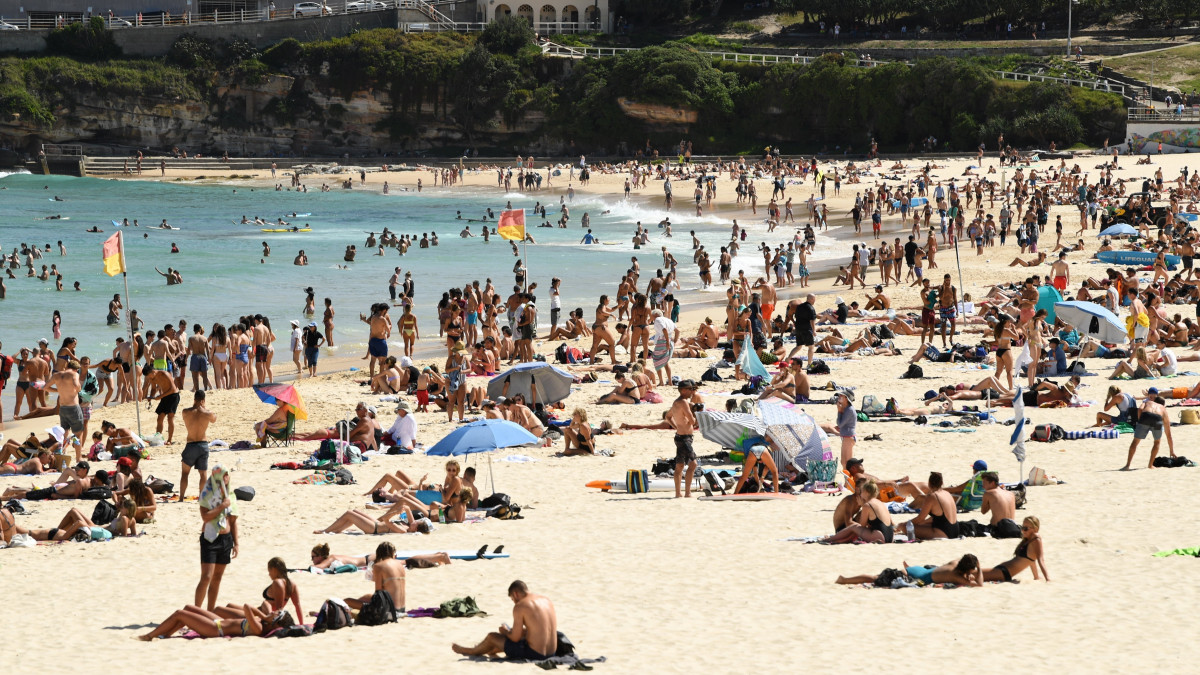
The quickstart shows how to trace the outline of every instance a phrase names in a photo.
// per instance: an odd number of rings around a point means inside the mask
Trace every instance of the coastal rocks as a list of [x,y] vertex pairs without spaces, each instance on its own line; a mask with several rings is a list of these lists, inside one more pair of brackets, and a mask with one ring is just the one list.
[[627,116],[661,126],[683,126],[695,123],[698,118],[698,112],[689,108],[675,107],[659,104],[643,103],[622,97],[617,100],[618,105]]

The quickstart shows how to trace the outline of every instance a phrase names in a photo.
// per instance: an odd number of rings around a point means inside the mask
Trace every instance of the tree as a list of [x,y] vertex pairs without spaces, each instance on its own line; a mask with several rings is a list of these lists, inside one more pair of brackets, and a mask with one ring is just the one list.
[[515,14],[511,14],[492,21],[486,26],[480,37],[480,41],[491,53],[515,55],[525,46],[533,44],[536,36],[528,21]]

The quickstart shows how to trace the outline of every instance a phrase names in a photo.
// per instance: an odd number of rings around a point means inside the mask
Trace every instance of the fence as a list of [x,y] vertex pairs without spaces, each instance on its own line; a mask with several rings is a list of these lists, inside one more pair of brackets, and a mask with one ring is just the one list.
[[1164,122],[1176,122],[1181,121],[1200,122],[1200,106],[1174,106],[1170,108],[1158,108],[1138,107],[1128,108],[1127,121]]
[[1093,80],[1088,80],[1069,78],[1063,78],[1038,74],[1021,73],[1006,71],[994,71],[994,75],[1003,79],[1032,82],[1033,81],[1054,82],[1072,86],[1125,95],[1125,86],[1102,77],[1098,77]]

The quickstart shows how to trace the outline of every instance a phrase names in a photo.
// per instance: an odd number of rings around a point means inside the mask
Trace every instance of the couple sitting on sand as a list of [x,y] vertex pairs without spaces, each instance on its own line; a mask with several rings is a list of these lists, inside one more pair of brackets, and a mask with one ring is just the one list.
[[[981,586],[983,582],[1013,581],[1014,577],[1026,569],[1030,569],[1035,579],[1039,578],[1039,567],[1043,580],[1050,581],[1044,561],[1044,549],[1040,534],[1040,520],[1035,516],[1027,516],[1021,525],[1022,538],[1014,551],[1013,558],[988,569],[981,568],[976,556],[969,554],[940,566],[911,566],[904,562],[904,575],[925,585],[950,583],[965,586]],[[895,573],[885,574],[871,575],[839,576],[835,583],[846,585],[855,585],[867,583],[878,584],[882,576],[898,577]]]

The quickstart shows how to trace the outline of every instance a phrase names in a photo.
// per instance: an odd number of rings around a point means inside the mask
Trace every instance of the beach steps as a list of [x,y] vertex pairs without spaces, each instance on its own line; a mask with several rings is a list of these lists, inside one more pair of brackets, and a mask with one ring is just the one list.
[[[168,170],[182,170],[192,174],[201,175],[208,173],[219,175],[241,172],[249,173],[255,169],[255,162],[250,159],[231,158],[227,160],[218,157],[190,158],[183,158],[159,156],[149,156],[142,159],[142,175],[152,175],[158,173],[164,161]],[[83,175],[105,176],[137,174],[137,160],[130,157],[95,157],[89,156],[83,158]]]

